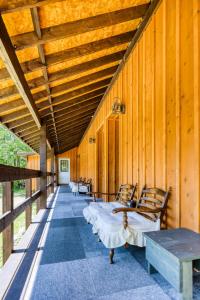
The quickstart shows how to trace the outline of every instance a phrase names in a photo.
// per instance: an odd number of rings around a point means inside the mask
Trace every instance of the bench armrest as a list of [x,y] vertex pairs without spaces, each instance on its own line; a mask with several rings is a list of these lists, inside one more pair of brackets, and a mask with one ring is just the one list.
[[153,209],[142,207],[144,208],[135,208],[123,207],[121,208],[117,208],[113,209],[112,213],[115,214],[121,212],[132,212],[147,213],[158,213],[162,211],[163,209],[164,208],[159,208]]
[[94,195],[92,196],[99,195],[117,195],[117,193],[111,193],[97,192],[90,192],[86,194],[90,195]]
[[144,213],[159,213],[164,210],[164,208],[160,208],[152,209],[143,207],[141,208],[128,208],[125,207],[121,208],[116,208],[111,212],[114,214],[121,212],[123,213],[123,223],[124,229],[126,229],[128,225],[128,217],[127,212],[135,212],[140,213],[144,215]]

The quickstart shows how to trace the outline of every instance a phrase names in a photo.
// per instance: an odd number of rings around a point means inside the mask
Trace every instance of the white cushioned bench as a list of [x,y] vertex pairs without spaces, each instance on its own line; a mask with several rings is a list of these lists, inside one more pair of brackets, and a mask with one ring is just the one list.
[[[149,189],[143,188],[140,199],[138,200],[136,208],[129,208],[127,202],[130,198],[125,201],[121,201],[120,196],[123,196],[125,192],[124,190],[118,193],[117,201],[111,202],[91,202],[90,205],[83,210],[83,214],[88,223],[92,224],[93,233],[98,235],[105,247],[111,249],[110,258],[110,262],[113,262],[114,249],[128,244],[143,247],[147,244],[146,243],[143,233],[147,232],[160,230],[160,225],[167,205],[168,195],[169,193],[159,189]],[[133,200],[134,195],[133,193],[132,198]]]

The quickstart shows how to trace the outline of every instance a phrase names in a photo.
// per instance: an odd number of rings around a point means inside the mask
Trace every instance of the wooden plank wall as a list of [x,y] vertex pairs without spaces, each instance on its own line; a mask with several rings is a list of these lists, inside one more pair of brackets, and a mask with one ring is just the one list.
[[[115,96],[120,97],[126,105],[126,114],[119,117],[119,182],[124,183],[138,183],[139,191],[145,183],[149,186],[156,186],[166,189],[171,186],[172,190],[167,217],[168,227],[184,226],[199,232],[200,216],[199,218],[200,207],[199,164],[200,160],[199,151],[199,111],[200,61],[199,57],[200,49],[200,0],[163,0],[151,20],[142,37],[130,55],[128,60],[93,121],[79,147],[78,152],[80,156],[80,175],[86,177],[92,177],[95,187],[97,174],[96,157],[97,144],[88,144],[89,137],[97,137],[97,131],[102,127],[104,131],[104,139],[106,152],[104,156],[106,171],[106,163],[108,163],[107,146],[113,137],[107,135],[107,123],[111,113],[111,107]],[[104,190],[108,190],[107,176],[104,176]]]
[[77,165],[77,148],[78,147],[74,148],[68,151],[61,154],[59,154],[58,153],[57,158],[66,158],[70,159],[70,179],[71,181],[75,180],[76,182],[77,178],[77,172],[78,174]]
[[[27,157],[27,168],[35,170],[40,170],[40,156],[36,154],[37,155],[31,155]],[[35,178],[33,178],[32,181],[32,190],[35,191],[38,189],[39,185],[39,179]],[[47,160],[47,171],[50,172],[51,170],[51,160],[49,157]]]

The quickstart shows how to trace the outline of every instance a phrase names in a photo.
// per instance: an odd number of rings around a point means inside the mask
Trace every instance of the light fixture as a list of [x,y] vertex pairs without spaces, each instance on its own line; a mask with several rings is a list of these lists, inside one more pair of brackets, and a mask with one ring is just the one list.
[[95,138],[94,137],[90,137],[89,140],[89,142],[90,144],[95,143]]
[[125,105],[121,102],[119,97],[115,97],[114,100],[114,102],[112,106],[112,113],[115,114],[124,114],[125,112]]

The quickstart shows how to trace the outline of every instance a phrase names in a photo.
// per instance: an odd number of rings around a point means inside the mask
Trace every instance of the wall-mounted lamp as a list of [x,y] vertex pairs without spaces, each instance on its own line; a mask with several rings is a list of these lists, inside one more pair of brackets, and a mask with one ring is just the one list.
[[115,114],[124,114],[125,112],[125,105],[121,103],[120,99],[119,97],[115,97],[114,100],[114,102],[112,106],[112,113]]
[[90,144],[95,143],[96,139],[92,137],[91,138],[90,136],[89,141]]

